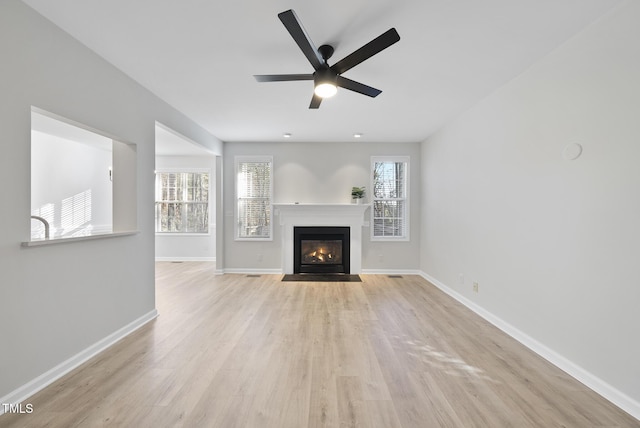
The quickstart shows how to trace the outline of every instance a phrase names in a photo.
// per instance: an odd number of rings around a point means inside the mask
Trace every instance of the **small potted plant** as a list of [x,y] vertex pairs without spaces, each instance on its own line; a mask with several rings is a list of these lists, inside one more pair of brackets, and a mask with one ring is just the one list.
[[362,199],[364,198],[365,192],[365,187],[352,187],[352,191],[351,194],[352,198],[352,202],[356,204],[360,204]]

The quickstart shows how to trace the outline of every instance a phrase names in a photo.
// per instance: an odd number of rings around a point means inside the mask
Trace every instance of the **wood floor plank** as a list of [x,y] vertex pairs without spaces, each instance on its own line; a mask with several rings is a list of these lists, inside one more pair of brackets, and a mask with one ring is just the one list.
[[372,428],[401,428],[402,425],[397,415],[394,404],[391,400],[364,400],[365,407],[365,411],[368,415],[368,419]]
[[353,428],[363,426],[371,426],[371,423],[363,397],[360,379],[356,376],[338,376],[336,380],[337,386],[337,394],[336,398],[338,405],[339,427],[344,427]]
[[6,414],[0,417],[0,427],[219,427],[223,428],[384,427],[410,428],[417,427],[516,427],[520,428],[557,427],[640,427],[640,422],[527,349],[418,276],[389,277],[382,275],[361,275],[363,282],[280,282],[280,275],[215,275],[215,265],[207,262],[161,263],[156,264],[156,289],[159,317],[25,401],[34,408],[33,414]]

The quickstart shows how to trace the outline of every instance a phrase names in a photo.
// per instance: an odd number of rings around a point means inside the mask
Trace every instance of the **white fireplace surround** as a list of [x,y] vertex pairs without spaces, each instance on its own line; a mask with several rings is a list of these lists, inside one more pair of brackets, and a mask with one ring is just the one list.
[[293,229],[297,226],[341,226],[350,228],[350,274],[360,274],[362,270],[362,226],[368,226],[364,213],[370,205],[366,204],[303,204],[287,203],[285,204],[274,204],[274,212],[279,218],[279,223],[282,228],[282,269],[284,274],[292,274],[294,269],[293,238]]

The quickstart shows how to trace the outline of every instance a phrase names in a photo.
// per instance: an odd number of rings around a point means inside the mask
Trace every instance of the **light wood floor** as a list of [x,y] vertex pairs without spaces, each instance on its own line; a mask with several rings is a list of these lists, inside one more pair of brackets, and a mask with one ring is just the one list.
[[280,282],[277,275],[250,277],[243,275],[214,276],[211,263],[165,263],[157,263],[157,303],[159,318],[29,399],[35,411],[28,415],[7,414],[0,417],[0,427],[254,427],[258,428],[347,427],[640,427],[639,422],[523,347],[419,277],[390,278],[386,276],[363,275],[363,283],[308,283]]

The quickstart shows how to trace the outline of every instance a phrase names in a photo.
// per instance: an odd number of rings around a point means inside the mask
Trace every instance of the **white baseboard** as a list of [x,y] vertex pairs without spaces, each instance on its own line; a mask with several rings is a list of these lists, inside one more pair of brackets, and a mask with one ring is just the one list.
[[419,273],[426,280],[513,338],[525,346],[562,370],[589,388],[636,418],[640,420],[640,403],[576,364],[526,334],[483,308],[449,287],[424,272]]
[[213,257],[155,257],[155,261],[166,261],[170,262],[179,261],[187,261],[185,262],[194,261],[198,261],[215,262],[217,258]]
[[417,270],[397,269],[362,269],[361,274],[384,275],[421,275],[421,271]]
[[[283,274],[282,269],[266,269],[244,268],[226,268],[224,269],[216,269],[216,274],[220,275],[225,274]],[[363,269],[360,274],[371,274],[394,275],[422,275],[422,272],[418,270],[412,270],[402,269],[398,270],[388,269]]]
[[[242,268],[226,268],[222,269],[221,273],[228,274],[266,274],[264,275],[271,274],[282,274],[282,269],[264,269]],[[218,273],[218,271],[215,272]]]
[[[282,269],[264,269],[242,268],[227,268],[225,269],[216,270],[216,274],[283,274]],[[361,274],[365,274],[404,275],[421,275],[421,271],[417,270],[409,270],[375,269],[363,269]]]
[[[0,398],[0,403],[13,404],[17,404],[23,402],[36,393],[71,371],[98,354],[154,319],[158,316],[158,311],[155,309],[137,319],[87,348],[39,376],[5,396]],[[0,416],[4,413],[5,406],[0,406]]]

